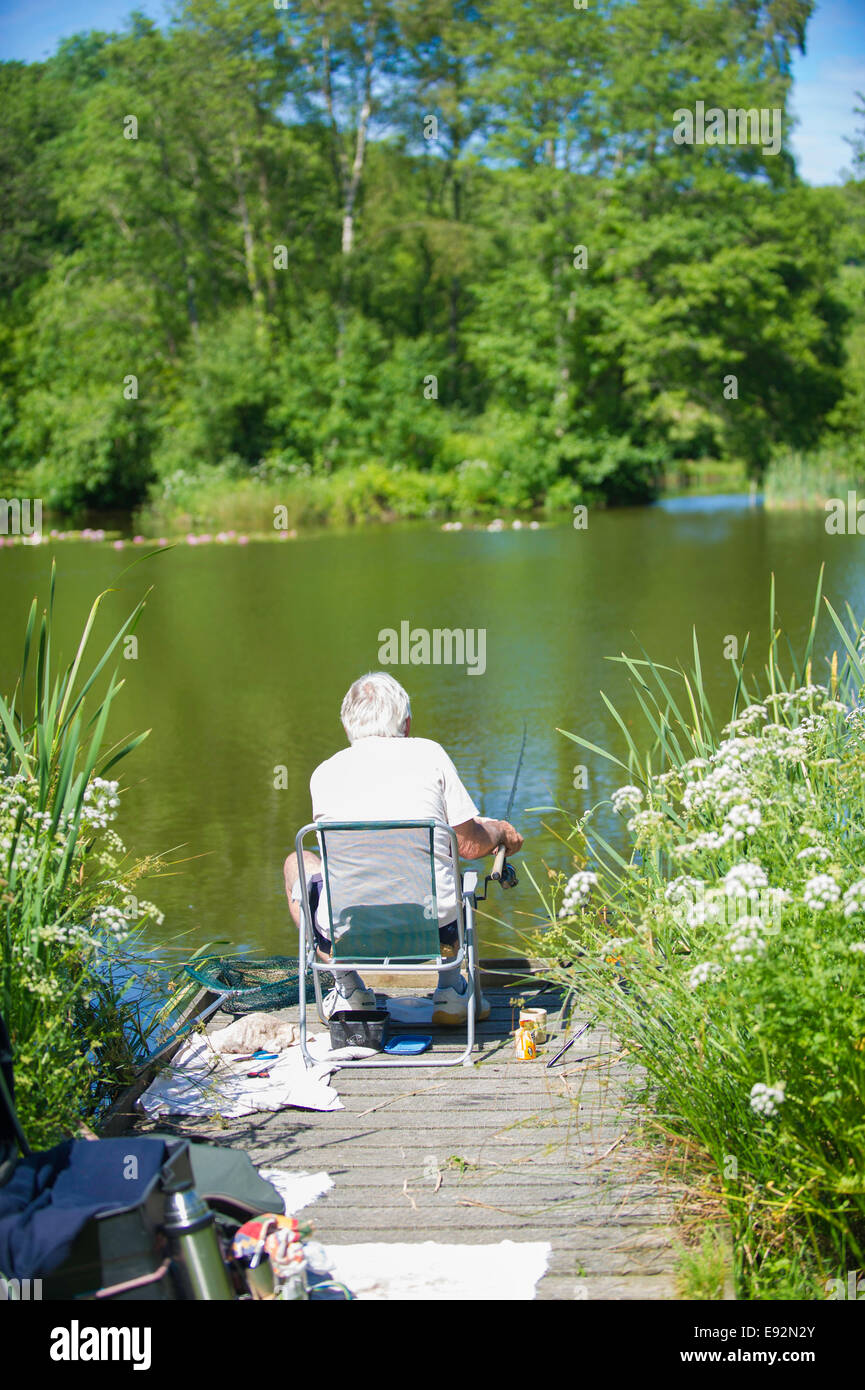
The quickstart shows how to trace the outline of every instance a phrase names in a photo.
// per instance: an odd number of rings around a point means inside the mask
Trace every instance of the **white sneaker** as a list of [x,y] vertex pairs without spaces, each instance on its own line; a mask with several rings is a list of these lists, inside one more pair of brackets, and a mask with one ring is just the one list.
[[323,1003],[324,1016],[329,1020],[334,1013],[342,1011],[367,1011],[377,1009],[376,998],[374,991],[365,987],[357,987],[344,992],[337,981],[324,998]]
[[[432,1023],[439,1026],[452,1027],[463,1025],[467,1022],[469,991],[467,982],[462,994],[453,987],[437,988],[433,996],[433,1004]],[[476,1019],[481,1022],[490,1017],[490,1006],[478,988],[476,1003]]]

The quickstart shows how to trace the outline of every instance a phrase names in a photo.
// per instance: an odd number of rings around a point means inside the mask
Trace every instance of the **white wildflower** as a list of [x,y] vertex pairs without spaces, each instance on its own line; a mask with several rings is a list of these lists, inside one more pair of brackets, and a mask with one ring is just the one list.
[[566,917],[573,913],[587,901],[591,893],[592,888],[596,886],[598,881],[597,874],[591,871],[584,871],[574,873],[566,884],[559,913],[559,917]]
[[752,861],[741,861],[731,867],[721,881],[726,895],[733,897],[754,897],[761,889],[768,887],[768,879],[765,871],[759,863]]
[[154,904],[146,900],[140,900],[139,905],[140,918],[148,918],[158,925],[162,925],[165,920],[164,913],[157,908]]
[[701,962],[694,966],[688,974],[688,988],[693,991],[713,977],[722,973],[722,967],[716,962]]
[[673,768],[657,776],[655,780],[656,784],[666,790],[671,784],[678,783],[681,779],[681,775],[679,769]]
[[804,861],[810,859],[815,859],[820,862],[825,862],[832,858],[831,851],[824,846],[814,845],[805,848],[798,852],[795,857],[797,861]]
[[805,885],[803,892],[804,903],[813,911],[820,911],[837,903],[841,895],[839,886],[831,876],[826,874],[818,874],[808,880]]
[[123,912],[118,908],[112,905],[101,905],[94,908],[91,913],[91,924],[93,928],[109,933],[120,939],[127,934],[129,924]]
[[684,901],[692,901],[697,893],[704,888],[704,880],[686,875],[679,875],[668,882],[664,891],[665,900],[669,903],[673,904]]
[[778,1107],[785,1101],[785,1082],[781,1082],[774,1086],[768,1086],[762,1083],[756,1083],[752,1088],[750,1094],[750,1106],[755,1113],[768,1117],[773,1116],[777,1113]]
[[739,964],[751,964],[761,955],[765,953],[766,943],[761,934],[763,923],[755,916],[741,918],[726,936],[734,960]]
[[643,793],[638,787],[631,785],[626,785],[613,792],[611,800],[614,810],[619,813],[638,810],[643,800]]
[[627,828],[629,832],[637,836],[661,827],[664,822],[664,816],[661,812],[647,809],[639,812],[627,822]]
[[843,909],[845,918],[849,919],[855,915],[865,912],[865,879],[860,879],[849,887],[843,895]]
[[119,793],[119,783],[96,777],[91,779],[84,791],[82,807],[82,822],[89,827],[95,829],[106,829],[115,817],[116,809],[120,806]]
[[741,711],[734,720],[729,723],[722,732],[726,734],[734,734],[747,730],[760,720],[766,720],[768,716],[762,705],[750,705]]
[[753,836],[762,823],[762,815],[758,806],[734,805],[728,812],[725,823],[733,828],[733,841],[741,841],[747,836]]

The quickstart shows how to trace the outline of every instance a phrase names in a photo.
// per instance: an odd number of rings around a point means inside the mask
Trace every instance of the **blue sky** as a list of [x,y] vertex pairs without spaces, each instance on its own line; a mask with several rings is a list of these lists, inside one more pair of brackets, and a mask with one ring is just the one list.
[[[809,24],[806,56],[796,58],[792,108],[800,123],[792,140],[802,176],[812,184],[839,182],[841,171],[850,164],[850,152],[843,137],[852,134],[856,122],[852,112],[856,91],[865,92],[865,0],[822,0]],[[0,57],[31,61],[48,56],[60,38],[87,29],[121,28],[127,15],[135,8],[161,22],[172,8],[167,0],[73,0],[0,0]]]

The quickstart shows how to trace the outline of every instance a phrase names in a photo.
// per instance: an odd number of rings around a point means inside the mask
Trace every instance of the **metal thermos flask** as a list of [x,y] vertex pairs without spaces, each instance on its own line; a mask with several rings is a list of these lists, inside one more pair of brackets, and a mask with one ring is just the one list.
[[215,1227],[213,1213],[189,1182],[181,1182],[165,1191],[166,1213],[163,1225],[184,1295],[194,1300],[232,1300],[234,1295],[229,1275],[223,1260]]

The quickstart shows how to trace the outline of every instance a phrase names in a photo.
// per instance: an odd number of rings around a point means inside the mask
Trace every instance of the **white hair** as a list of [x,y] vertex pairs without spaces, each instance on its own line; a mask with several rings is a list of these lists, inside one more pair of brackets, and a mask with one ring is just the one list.
[[405,737],[405,723],[411,715],[410,701],[406,692],[394,678],[383,672],[367,673],[353,683],[342,702],[341,719],[350,743],[369,737]]

